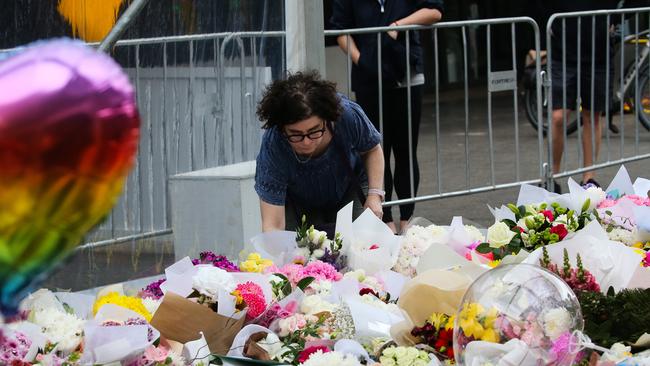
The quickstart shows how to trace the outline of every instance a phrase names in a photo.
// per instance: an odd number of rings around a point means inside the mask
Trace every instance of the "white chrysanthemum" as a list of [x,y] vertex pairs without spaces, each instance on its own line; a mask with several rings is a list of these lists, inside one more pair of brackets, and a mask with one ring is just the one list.
[[85,321],[79,318],[75,315],[60,311],[54,308],[41,309],[30,314],[30,320],[34,323],[41,327],[44,334],[49,342],[58,344],[55,349],[66,354],[70,353],[76,349],[81,342],[83,335],[83,328]]
[[218,300],[218,295],[220,290],[230,293],[235,290],[235,281],[233,276],[226,271],[216,267],[209,266],[199,267],[198,271],[192,278],[192,287],[201,294],[209,297],[216,301]]
[[547,336],[552,340],[559,338],[563,334],[568,332],[572,323],[571,316],[568,311],[564,308],[555,308],[550,310],[544,314],[543,321],[544,319],[544,330]]
[[622,228],[613,228],[608,234],[609,239],[613,241],[617,241],[629,246],[633,245],[635,241],[633,232]]
[[320,349],[310,355],[307,361],[301,364],[305,366],[329,366],[333,365],[342,366],[360,366],[361,364],[359,360],[355,356],[351,355],[345,355],[339,352],[334,351],[323,353]]

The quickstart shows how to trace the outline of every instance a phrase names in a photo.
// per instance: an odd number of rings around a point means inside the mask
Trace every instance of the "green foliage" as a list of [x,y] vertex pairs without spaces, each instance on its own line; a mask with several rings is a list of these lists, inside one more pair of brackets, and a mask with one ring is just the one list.
[[594,343],[608,348],[616,342],[623,342],[629,344],[635,343],[642,334],[650,331],[650,312],[647,311],[647,307],[650,302],[650,289],[625,289],[617,293],[610,287],[606,295],[599,292],[582,292],[577,294],[580,302],[583,316],[585,321],[585,333],[591,338]]

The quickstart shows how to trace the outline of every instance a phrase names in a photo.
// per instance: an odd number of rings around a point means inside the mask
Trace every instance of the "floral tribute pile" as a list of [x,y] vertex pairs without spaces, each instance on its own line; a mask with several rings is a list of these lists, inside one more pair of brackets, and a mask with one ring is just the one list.
[[[403,236],[384,235],[371,213],[332,237],[303,221],[296,234],[271,240],[262,233],[253,250],[236,260],[206,250],[195,259],[185,258],[166,269],[165,275],[132,293],[119,286],[109,286],[92,296],[41,290],[27,297],[18,313],[0,328],[0,365],[44,365],[65,366],[106,364],[132,366],[167,365],[207,365],[245,359],[267,364],[306,365],[354,365],[415,366],[455,364],[458,350],[488,350],[506,353],[528,347],[548,349],[548,365],[642,364],[650,359],[641,352],[649,347],[650,319],[643,310],[650,301],[650,214],[650,197],[642,192],[645,183],[621,184],[618,178],[616,186],[607,188],[570,186],[572,192],[559,196],[534,187],[523,187],[519,202],[494,209],[495,223],[484,231],[455,218],[450,226],[412,224]],[[528,306],[525,314],[515,317],[497,301],[488,307],[477,302],[460,302],[465,292],[482,273],[514,263],[524,263],[543,268],[571,289],[580,303],[581,312],[569,306],[535,308]],[[572,330],[581,324],[593,344],[608,348],[584,349],[568,362],[569,346],[576,343]],[[502,290],[496,283],[484,290],[492,296]],[[476,358],[471,365],[491,365]]]

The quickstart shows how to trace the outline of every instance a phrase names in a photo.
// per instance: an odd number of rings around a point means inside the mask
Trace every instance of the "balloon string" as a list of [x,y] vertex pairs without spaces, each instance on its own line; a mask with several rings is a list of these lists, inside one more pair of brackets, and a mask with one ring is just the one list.
[[576,329],[572,334],[569,344],[569,350],[573,353],[577,353],[582,350],[586,348],[592,349],[598,351],[605,353],[610,351],[610,349],[605,348],[601,346],[594,344],[588,336],[584,333]]

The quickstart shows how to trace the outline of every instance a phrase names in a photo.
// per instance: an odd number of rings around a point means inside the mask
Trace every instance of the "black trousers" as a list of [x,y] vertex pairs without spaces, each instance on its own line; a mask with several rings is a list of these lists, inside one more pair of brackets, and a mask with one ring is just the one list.
[[[419,180],[419,170],[417,156],[417,151],[422,101],[422,86],[411,86],[411,126],[413,169],[413,192],[411,192],[408,118],[408,103],[407,88],[383,89],[383,129],[382,133],[385,164],[384,186],[386,191],[386,201],[391,200],[393,188],[399,199],[409,198],[417,195]],[[378,90],[374,88],[366,88],[355,91],[357,102],[363,109],[375,127],[380,131],[379,114],[379,103]],[[405,204],[399,206],[401,220],[409,220],[414,213],[414,204]],[[383,217],[384,222],[393,221],[390,207],[385,207]],[[395,168],[391,169],[391,152],[395,160]]]
[[[353,220],[362,214],[364,210],[358,191],[357,187],[351,185],[340,202],[330,207],[306,207],[298,205],[288,196],[285,205],[285,230],[292,231],[296,231],[301,224],[302,215],[305,215],[307,224],[314,225],[317,229],[327,232],[330,239],[333,239],[337,213],[342,208],[353,200]],[[367,185],[362,183],[360,188],[366,193],[367,191]]]

